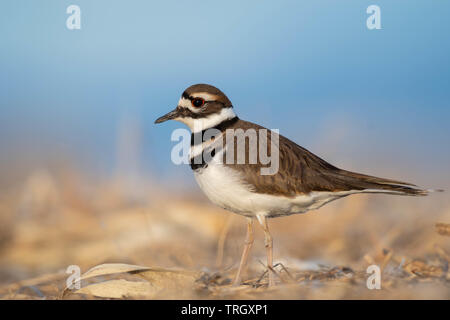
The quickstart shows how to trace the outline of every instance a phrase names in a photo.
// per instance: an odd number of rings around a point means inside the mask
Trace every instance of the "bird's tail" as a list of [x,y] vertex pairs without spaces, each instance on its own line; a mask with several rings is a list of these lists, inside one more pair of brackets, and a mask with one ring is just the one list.
[[413,196],[426,196],[432,192],[441,192],[444,190],[436,189],[423,189],[413,184],[405,182],[371,176],[344,170],[338,170],[334,178],[339,180],[351,190],[358,190],[363,193],[378,193]]

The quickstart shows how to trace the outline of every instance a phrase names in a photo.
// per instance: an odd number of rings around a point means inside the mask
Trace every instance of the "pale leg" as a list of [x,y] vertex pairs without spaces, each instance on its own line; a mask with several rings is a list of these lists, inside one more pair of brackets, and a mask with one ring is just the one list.
[[250,250],[254,240],[253,233],[253,221],[251,218],[247,218],[247,232],[244,249],[242,255],[238,271],[235,278],[233,282],[233,286],[237,286],[241,284],[241,274],[247,262],[249,253]]
[[267,218],[263,215],[257,215],[258,220],[260,224],[264,231],[265,239],[265,245],[267,253],[267,263],[268,271],[269,283],[269,287],[274,285],[274,280],[272,268],[273,268],[273,242],[272,237],[269,231],[267,220]]

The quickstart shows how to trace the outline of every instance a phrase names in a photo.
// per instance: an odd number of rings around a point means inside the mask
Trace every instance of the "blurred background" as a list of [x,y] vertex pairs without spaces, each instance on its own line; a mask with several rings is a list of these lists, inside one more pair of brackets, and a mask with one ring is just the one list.
[[[9,0],[1,2],[0,19],[0,282],[6,285],[78,264],[85,269],[106,261],[125,261],[137,264],[189,268],[236,267],[245,231],[244,221],[210,205],[197,187],[189,166],[171,163],[171,131],[184,125],[173,122],[157,126],[152,121],[174,108],[184,88],[196,83],[210,83],[228,94],[239,117],[272,128],[334,164],[354,171],[412,182],[428,188],[450,189],[450,58],[448,16],[450,8],[448,1],[403,0],[289,1],[111,1],[101,0],[41,1]],[[418,199],[381,196],[348,198],[310,215],[274,220],[276,259],[287,258],[286,264],[299,267],[293,261],[320,261],[330,266],[345,264],[362,270],[369,260],[375,261],[386,247],[414,259],[436,254],[445,260],[450,241],[434,231],[435,222],[450,223],[450,203],[446,192]],[[366,26],[368,5],[380,5],[382,30],[369,30]],[[68,30],[66,8],[74,3],[81,8],[81,30]],[[427,297],[450,297],[447,279],[442,289],[432,286]],[[324,296],[338,298],[356,294],[353,289],[344,294]],[[263,267],[254,261],[255,274]],[[264,255],[262,245],[254,250]],[[26,296],[37,296],[33,288]]]

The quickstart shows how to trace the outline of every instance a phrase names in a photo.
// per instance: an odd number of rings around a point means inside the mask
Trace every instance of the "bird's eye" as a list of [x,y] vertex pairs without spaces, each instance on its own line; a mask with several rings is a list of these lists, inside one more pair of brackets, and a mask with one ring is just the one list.
[[197,108],[203,107],[202,106],[205,104],[205,100],[201,98],[194,98],[192,101],[192,105]]

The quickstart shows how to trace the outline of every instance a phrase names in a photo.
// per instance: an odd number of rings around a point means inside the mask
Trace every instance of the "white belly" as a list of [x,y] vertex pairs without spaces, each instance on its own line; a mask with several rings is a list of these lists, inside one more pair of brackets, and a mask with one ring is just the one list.
[[349,192],[342,193],[320,192],[312,192],[306,195],[301,195],[291,198],[266,194],[260,194],[253,192],[251,186],[245,184],[239,176],[239,172],[214,161],[214,159],[207,167],[193,172],[196,180],[202,190],[211,201],[217,205],[227,210],[247,216],[253,217],[257,214],[262,214],[268,216],[276,216],[307,212],[309,210],[316,209],[331,201],[349,194]]

